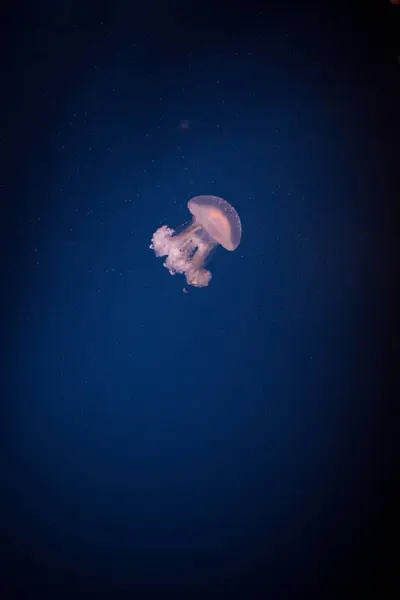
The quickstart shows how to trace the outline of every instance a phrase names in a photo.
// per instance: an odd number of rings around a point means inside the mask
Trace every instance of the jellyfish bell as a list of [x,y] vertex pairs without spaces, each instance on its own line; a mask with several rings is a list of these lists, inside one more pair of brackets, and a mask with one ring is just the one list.
[[194,218],[194,221],[201,225],[215,241],[229,251],[235,250],[239,245],[241,238],[241,222],[239,216],[236,211],[228,202],[221,198],[213,196],[197,196],[188,201],[188,207]]
[[164,266],[168,269],[171,275],[178,273],[184,274],[188,284],[196,287],[204,287],[208,285],[211,279],[211,272],[204,267],[212,251],[219,245],[230,251],[234,251],[240,243],[242,230],[240,218],[235,209],[224,199],[214,196],[197,196],[188,201],[188,208],[193,216],[192,222],[178,234],[172,229],[167,226],[162,226],[153,235],[150,248],[154,250],[156,256],[166,256]]

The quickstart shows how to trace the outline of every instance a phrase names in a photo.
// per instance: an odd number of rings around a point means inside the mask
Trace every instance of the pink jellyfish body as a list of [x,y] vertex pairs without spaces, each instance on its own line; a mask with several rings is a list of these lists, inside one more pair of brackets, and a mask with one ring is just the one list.
[[179,234],[167,226],[162,226],[153,235],[150,248],[154,250],[156,256],[166,256],[164,266],[168,269],[171,275],[178,273],[185,274],[187,283],[196,287],[202,287],[207,286],[211,279],[211,272],[205,268],[205,263],[211,252],[217,245],[221,245],[227,250],[232,251],[236,249],[240,243],[242,230],[240,218],[235,209],[223,199],[215,196],[197,196],[188,201],[189,210],[193,216],[192,222]]

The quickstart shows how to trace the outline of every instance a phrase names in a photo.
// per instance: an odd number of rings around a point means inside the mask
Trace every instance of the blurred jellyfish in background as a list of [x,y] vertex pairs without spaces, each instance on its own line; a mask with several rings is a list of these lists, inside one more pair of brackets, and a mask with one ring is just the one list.
[[235,209],[223,199],[215,196],[197,196],[188,201],[188,208],[193,216],[192,222],[179,235],[172,229],[165,225],[158,229],[153,235],[150,247],[158,257],[167,256],[164,265],[169,271],[171,275],[178,273],[185,274],[187,283],[196,287],[204,287],[208,285],[212,276],[210,271],[204,268],[212,250],[219,244],[227,250],[232,251],[236,249],[240,243],[242,230],[240,218]]

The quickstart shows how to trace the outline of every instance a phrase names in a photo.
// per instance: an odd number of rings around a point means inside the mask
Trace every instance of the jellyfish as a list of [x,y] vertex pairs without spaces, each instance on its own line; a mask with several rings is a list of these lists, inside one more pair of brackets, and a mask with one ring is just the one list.
[[234,251],[239,245],[241,238],[241,221],[235,209],[224,199],[214,196],[197,196],[188,201],[188,208],[193,217],[191,223],[179,233],[165,225],[159,228],[153,235],[150,247],[158,257],[166,257],[164,264],[171,275],[184,274],[188,285],[196,287],[204,287],[208,285],[212,277],[211,273],[205,266],[213,250],[219,245],[223,246],[227,251]]

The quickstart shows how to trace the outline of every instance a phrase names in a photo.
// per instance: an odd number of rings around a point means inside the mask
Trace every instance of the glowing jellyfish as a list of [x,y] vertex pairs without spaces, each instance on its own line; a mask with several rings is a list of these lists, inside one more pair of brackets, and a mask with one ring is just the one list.
[[187,283],[196,287],[203,287],[208,285],[212,276],[209,270],[205,268],[206,261],[213,249],[219,244],[227,250],[232,251],[238,247],[241,239],[241,221],[235,209],[223,199],[215,196],[197,196],[188,201],[188,207],[193,216],[191,224],[178,234],[172,229],[167,226],[162,226],[153,235],[150,247],[158,257],[167,256],[164,265],[169,271],[172,276],[177,273],[185,274]]

